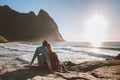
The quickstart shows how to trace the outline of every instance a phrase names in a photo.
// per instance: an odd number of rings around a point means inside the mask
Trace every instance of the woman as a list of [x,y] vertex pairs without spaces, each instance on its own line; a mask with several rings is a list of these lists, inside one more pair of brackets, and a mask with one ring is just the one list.
[[55,53],[51,44],[49,42],[46,46],[47,49],[50,57],[51,63],[53,70],[57,71],[59,68],[60,68],[66,72],[68,72],[68,71],[63,64],[62,65],[58,58],[57,54]]

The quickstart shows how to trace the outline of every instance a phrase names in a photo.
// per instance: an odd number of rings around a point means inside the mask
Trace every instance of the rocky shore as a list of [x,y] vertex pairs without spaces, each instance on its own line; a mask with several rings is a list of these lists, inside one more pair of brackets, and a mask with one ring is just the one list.
[[0,80],[120,80],[120,56],[118,55],[115,59],[109,60],[92,61],[88,61],[80,64],[75,64],[69,61],[67,62],[65,62],[66,67],[67,67],[70,72],[69,73],[55,72],[55,74],[50,74],[47,70],[43,70],[36,68],[19,67],[12,67],[4,69],[1,69],[0,72]]
[[[112,59],[108,60],[104,60],[90,61],[85,62],[78,64],[76,64],[70,61],[64,62],[64,63],[66,67],[69,71],[69,73],[57,72],[54,73],[56,74],[51,74],[46,70],[36,68],[32,68],[24,67],[22,62],[17,59],[17,56],[20,56],[20,54],[19,52],[14,50],[12,51],[11,51],[8,49],[7,49],[0,47],[0,65],[4,65],[0,67],[0,80],[120,80],[120,54]],[[25,52],[21,52],[21,54],[26,54]],[[24,64],[28,64],[27,62]],[[22,64],[22,66],[19,65]]]

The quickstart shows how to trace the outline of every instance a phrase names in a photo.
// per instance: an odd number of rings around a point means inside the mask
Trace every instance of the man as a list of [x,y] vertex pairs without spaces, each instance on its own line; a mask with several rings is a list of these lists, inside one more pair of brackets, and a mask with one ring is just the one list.
[[42,46],[37,48],[33,57],[29,66],[31,67],[33,62],[34,62],[34,61],[37,56],[38,65],[39,67],[48,66],[48,68],[52,74],[53,72],[50,60],[48,52],[46,48],[47,42],[48,41],[44,40]]

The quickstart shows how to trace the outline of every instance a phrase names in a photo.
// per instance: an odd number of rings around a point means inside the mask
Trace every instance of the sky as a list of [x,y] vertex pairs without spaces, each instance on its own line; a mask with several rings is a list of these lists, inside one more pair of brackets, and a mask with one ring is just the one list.
[[[27,13],[31,11],[34,11],[36,15],[39,13],[40,9],[42,9],[46,11],[54,20],[58,26],[59,30],[59,31],[64,39],[68,41],[107,41],[120,41],[120,0],[0,0],[0,6],[7,5],[11,8],[19,12],[23,13]],[[91,24],[88,24],[89,23]]]

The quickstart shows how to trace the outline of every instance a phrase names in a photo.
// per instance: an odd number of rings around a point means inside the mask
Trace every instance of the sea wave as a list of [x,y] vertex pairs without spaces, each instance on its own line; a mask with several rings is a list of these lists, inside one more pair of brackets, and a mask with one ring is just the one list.
[[120,52],[120,47],[98,47],[96,48],[102,49],[106,49],[115,50],[119,50]]
[[34,52],[37,46],[38,48],[38,45],[32,45],[28,44],[30,45],[21,43],[15,42],[13,43],[1,43],[0,46],[7,49],[14,51],[19,51],[30,52]]
[[[80,45],[76,44],[78,45],[72,45],[68,44],[70,45],[66,44],[68,45],[60,45],[54,46],[54,49],[57,50],[62,50],[76,52],[85,52],[91,49],[95,48],[101,50],[116,50],[120,51],[120,47],[114,46],[106,46],[98,47],[86,46],[82,45],[84,46]],[[14,43],[0,43],[0,46],[5,48],[8,49],[18,51],[32,52],[35,51],[36,47],[40,46],[39,45],[29,44],[17,42],[12,42]]]
[[[59,58],[62,62],[67,61],[75,61],[80,62],[92,60],[97,60],[110,59],[114,57],[115,56],[120,53],[120,48],[117,44],[117,46],[105,45],[101,47],[90,47],[88,44],[88,47],[85,43],[85,45],[82,45],[79,43],[80,44],[76,43],[66,43],[68,42],[61,44],[56,43],[58,44],[53,44],[53,47]],[[27,53],[23,55],[23,54],[17,57],[16,59],[24,63],[26,63],[30,61],[34,53],[36,48],[42,44],[36,44],[24,43],[18,42],[14,42],[12,43],[0,43],[0,46],[10,50],[16,51],[20,53],[25,52]]]

